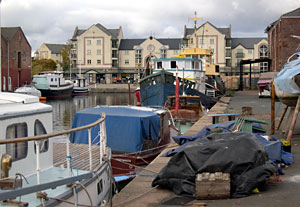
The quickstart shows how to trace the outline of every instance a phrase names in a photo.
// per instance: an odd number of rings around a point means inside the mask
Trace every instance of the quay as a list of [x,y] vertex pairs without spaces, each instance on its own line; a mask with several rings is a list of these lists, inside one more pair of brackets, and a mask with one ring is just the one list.
[[95,84],[91,86],[90,85],[89,92],[94,93],[128,93],[130,88],[130,93],[134,93],[137,87],[138,89],[139,85],[140,84]]
[[[235,199],[205,200],[197,200],[176,195],[171,191],[166,189],[154,188],[151,185],[156,174],[167,164],[170,159],[169,157],[163,157],[159,156],[154,160],[140,173],[145,176],[138,176],[124,188],[121,192],[114,196],[112,206],[145,207],[163,206],[167,207],[174,206],[204,206],[204,204],[209,207],[250,206],[269,206],[278,207],[285,206],[294,207],[299,206],[300,199],[299,195],[300,189],[300,135],[297,134],[299,130],[295,130],[292,140],[292,152],[294,156],[294,164],[283,168],[284,175],[280,175],[280,183],[269,184],[266,190],[243,198]],[[252,107],[253,115],[246,116],[270,122],[271,118],[271,99],[267,98],[258,98],[258,91],[239,91],[232,97],[224,97],[205,115],[188,130],[185,135],[195,134],[207,125],[212,124],[212,117],[206,116],[210,114],[235,113],[242,113],[242,106]],[[278,121],[281,112],[284,107],[282,103],[276,101],[276,121]],[[162,154],[174,148],[178,147],[176,143],[171,143],[169,147],[162,152]],[[299,122],[294,129],[300,129]],[[220,121],[226,121],[225,117],[221,117]],[[268,124],[267,133],[270,132],[270,126]],[[281,138],[279,132],[274,133]]]

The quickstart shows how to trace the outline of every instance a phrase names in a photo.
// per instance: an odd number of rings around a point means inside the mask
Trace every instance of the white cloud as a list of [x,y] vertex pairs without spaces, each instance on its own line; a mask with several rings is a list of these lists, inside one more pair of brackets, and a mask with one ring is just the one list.
[[86,29],[93,24],[100,23],[108,28],[117,28],[122,25],[124,36],[127,38],[146,38],[151,34],[161,38],[176,37],[183,37],[183,26],[193,27],[193,22],[187,18],[194,16],[194,11],[197,11],[198,15],[204,18],[198,22],[198,26],[204,22],[209,21],[217,27],[227,27],[232,24],[232,36],[265,36],[264,29],[272,22],[276,20],[283,14],[297,8],[300,4],[300,0],[263,0],[230,0],[226,1],[220,0],[212,0],[208,1],[200,0],[187,0],[183,1],[175,0],[154,0],[150,1],[130,0],[125,1],[121,0],[107,1],[88,0],[3,0],[1,4],[1,22],[2,26],[21,26],[32,47],[33,51],[39,48],[43,42],[54,43],[65,43],[73,34],[76,25],[81,29]]

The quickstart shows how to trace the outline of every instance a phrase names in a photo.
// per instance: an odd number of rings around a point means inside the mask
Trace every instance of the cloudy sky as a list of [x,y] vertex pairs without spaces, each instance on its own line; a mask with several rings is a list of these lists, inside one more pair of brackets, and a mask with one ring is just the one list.
[[42,43],[66,43],[73,33],[76,26],[80,29],[86,29],[94,24],[99,23],[108,28],[112,29],[122,26],[123,32],[125,38],[147,38],[151,34],[158,38],[178,38],[183,36],[183,30],[184,26],[193,27],[193,22],[187,18],[194,16],[194,10],[204,19],[198,22],[198,26],[204,22],[208,21],[218,27],[227,27],[232,24],[232,37],[265,37],[264,29],[271,23],[276,20],[283,14],[300,7],[300,0],[190,0],[153,0],[149,1],[141,0],[35,0],[2,0],[1,5],[1,27],[8,27],[21,26],[34,51],[39,48]]

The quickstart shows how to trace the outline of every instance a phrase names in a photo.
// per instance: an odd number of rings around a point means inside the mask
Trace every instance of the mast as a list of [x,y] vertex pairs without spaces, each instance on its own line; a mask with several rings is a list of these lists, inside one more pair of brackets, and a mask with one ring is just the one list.
[[202,20],[202,18],[201,17],[197,17],[197,13],[196,10],[194,14],[196,15],[194,17],[190,17],[189,20],[193,20],[194,22],[194,33],[195,39],[194,44],[194,48],[197,48],[196,41],[196,36],[197,24],[197,20]]

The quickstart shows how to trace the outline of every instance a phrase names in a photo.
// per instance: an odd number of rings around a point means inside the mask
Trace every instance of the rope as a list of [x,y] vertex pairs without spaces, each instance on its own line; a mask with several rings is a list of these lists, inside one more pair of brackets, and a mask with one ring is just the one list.
[[136,165],[125,162],[122,161],[114,158],[111,159],[114,160],[115,160],[124,164],[135,167],[135,168],[139,168],[153,173],[158,174],[158,172],[150,170],[151,169],[147,169]]

